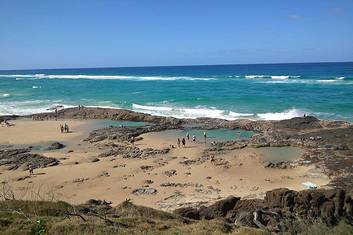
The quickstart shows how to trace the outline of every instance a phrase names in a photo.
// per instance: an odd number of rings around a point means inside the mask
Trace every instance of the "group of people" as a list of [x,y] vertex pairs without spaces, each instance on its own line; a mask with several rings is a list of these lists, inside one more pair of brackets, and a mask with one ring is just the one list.
[[61,133],[69,133],[70,132],[69,127],[66,123],[63,125],[60,124],[60,129]]
[[[189,142],[190,140],[190,136],[189,132],[187,132],[185,137],[181,139],[179,137],[177,140],[177,145],[180,149],[181,146],[184,147],[186,146],[186,138]],[[203,133],[204,138],[204,142],[206,145],[207,141],[207,136],[206,132]],[[192,142],[196,142],[196,137],[194,134],[192,137]]]

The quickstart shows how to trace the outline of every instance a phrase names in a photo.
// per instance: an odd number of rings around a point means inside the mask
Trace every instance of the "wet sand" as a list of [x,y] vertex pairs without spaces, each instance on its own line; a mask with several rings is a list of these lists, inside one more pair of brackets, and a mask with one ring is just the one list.
[[[208,161],[200,164],[196,163],[203,151],[208,146],[203,143],[197,143],[187,142],[186,148],[174,148],[169,153],[142,159],[129,159],[117,157],[100,158],[98,162],[91,162],[103,151],[100,145],[87,143],[82,141],[88,134],[93,122],[72,120],[58,121],[12,121],[16,125],[8,128],[0,127],[0,144],[27,145],[44,145],[51,141],[58,141],[68,145],[65,149],[50,151],[40,151],[43,155],[61,160],[61,165],[46,168],[36,169],[35,174],[29,178],[18,181],[21,177],[28,176],[28,172],[21,169],[10,171],[1,166],[0,173],[1,182],[6,181],[14,189],[17,199],[29,199],[33,200],[48,199],[64,200],[74,203],[81,203],[93,198],[111,201],[115,205],[128,198],[135,203],[160,209],[170,210],[190,203],[205,202],[211,203],[221,198],[231,195],[253,198],[262,198],[265,191],[276,188],[284,187],[296,190],[306,189],[302,183],[309,181],[319,185],[326,185],[329,181],[328,177],[313,165],[309,166],[299,166],[289,169],[280,169],[264,168],[261,149],[247,148],[231,151],[216,157],[217,161],[213,163]],[[160,149],[172,145],[176,146],[175,136],[156,133],[142,134],[143,139],[135,144],[141,149],[151,147]],[[145,189],[157,189],[156,193],[149,195],[143,195],[132,194],[133,190],[140,188]],[[71,127],[72,133],[62,134],[58,128],[60,123],[66,123]],[[191,160],[192,164],[184,164],[185,160]]]

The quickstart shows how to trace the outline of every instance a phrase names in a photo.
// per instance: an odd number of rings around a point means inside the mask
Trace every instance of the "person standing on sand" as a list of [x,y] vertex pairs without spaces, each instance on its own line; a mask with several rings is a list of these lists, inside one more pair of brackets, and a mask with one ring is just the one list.
[[204,135],[204,141],[206,145],[207,136],[205,131],[203,135]]
[[183,138],[182,141],[182,146],[185,147],[185,138]]
[[69,131],[69,127],[65,122],[64,126],[64,130],[67,134]]
[[178,148],[180,148],[180,144],[181,144],[180,138],[177,139],[177,144]]
[[192,137],[192,141],[195,142],[196,142],[196,136],[194,134]]
[[131,136],[131,141],[132,145],[134,145],[135,139],[134,135],[132,138]]
[[30,163],[28,170],[29,170],[29,174],[32,175],[33,175],[34,172],[33,169],[32,165]]
[[190,137],[189,132],[187,132],[186,137],[189,142]]
[[60,130],[62,134],[64,132],[64,128],[63,125],[60,124]]

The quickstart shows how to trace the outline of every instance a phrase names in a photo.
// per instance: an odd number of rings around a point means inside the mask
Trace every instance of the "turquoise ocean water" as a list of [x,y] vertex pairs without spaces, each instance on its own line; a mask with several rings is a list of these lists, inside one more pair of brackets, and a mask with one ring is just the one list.
[[196,118],[197,117],[210,117],[232,119],[243,118],[275,120],[301,116],[305,113],[314,115],[321,118],[353,121],[353,63],[307,63],[303,64],[278,64],[244,65],[190,66],[162,67],[108,68],[37,70],[0,71],[0,115],[11,114],[28,114],[45,111],[51,107],[58,105],[69,107],[78,105],[123,108],[148,113],[167,116]]

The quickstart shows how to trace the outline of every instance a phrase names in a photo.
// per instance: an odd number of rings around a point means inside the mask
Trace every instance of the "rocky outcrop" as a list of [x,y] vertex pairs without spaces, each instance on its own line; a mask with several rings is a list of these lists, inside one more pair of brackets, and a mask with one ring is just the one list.
[[229,197],[214,204],[208,207],[194,208],[183,208],[175,210],[174,213],[192,219],[211,219],[220,218],[239,225],[263,228],[277,232],[282,231],[286,231],[287,222],[294,221],[299,219],[311,221],[321,221],[330,226],[336,225],[339,221],[344,220],[353,225],[353,201],[351,193],[341,189],[321,190],[307,190],[298,192],[284,188],[280,188],[267,192],[263,200],[257,199],[245,200],[235,197]]
[[170,125],[146,125],[148,126],[134,127],[112,127],[104,128],[92,131],[89,135],[85,140],[86,141],[93,143],[99,142],[105,140],[113,140],[122,142],[125,141],[130,141],[132,137],[137,137],[145,133],[161,131],[168,129],[172,129],[177,127],[176,126]]
[[141,149],[133,145],[129,144],[123,144],[113,143],[109,145],[109,149],[102,153],[98,156],[100,158],[105,157],[109,157],[111,156],[116,157],[120,156],[124,158],[143,158],[157,155],[161,154],[165,154],[169,152],[170,150],[169,148],[157,149],[148,148],[144,149]]
[[177,125],[181,123],[181,119],[175,119],[177,118],[156,116],[148,114],[135,112],[133,111],[122,109],[97,108],[85,107],[81,108],[76,107],[70,108],[60,110],[56,113],[54,112],[35,114],[31,116],[35,120],[44,120],[60,118],[61,119],[106,119],[117,120],[138,121],[155,123],[164,124]]
[[24,170],[28,170],[30,166],[34,169],[36,168],[40,168],[58,165],[59,164],[59,160],[52,158],[46,157],[39,154],[35,154],[30,152],[30,149],[15,149],[8,148],[4,149],[0,149],[0,166],[5,165],[3,166],[7,166],[9,170],[17,170],[15,169],[21,168]]
[[321,123],[320,125],[320,120],[312,116],[307,116],[305,117],[297,117],[290,119],[286,120],[282,120],[274,123],[274,129],[284,129],[297,130],[316,129],[322,128]]

